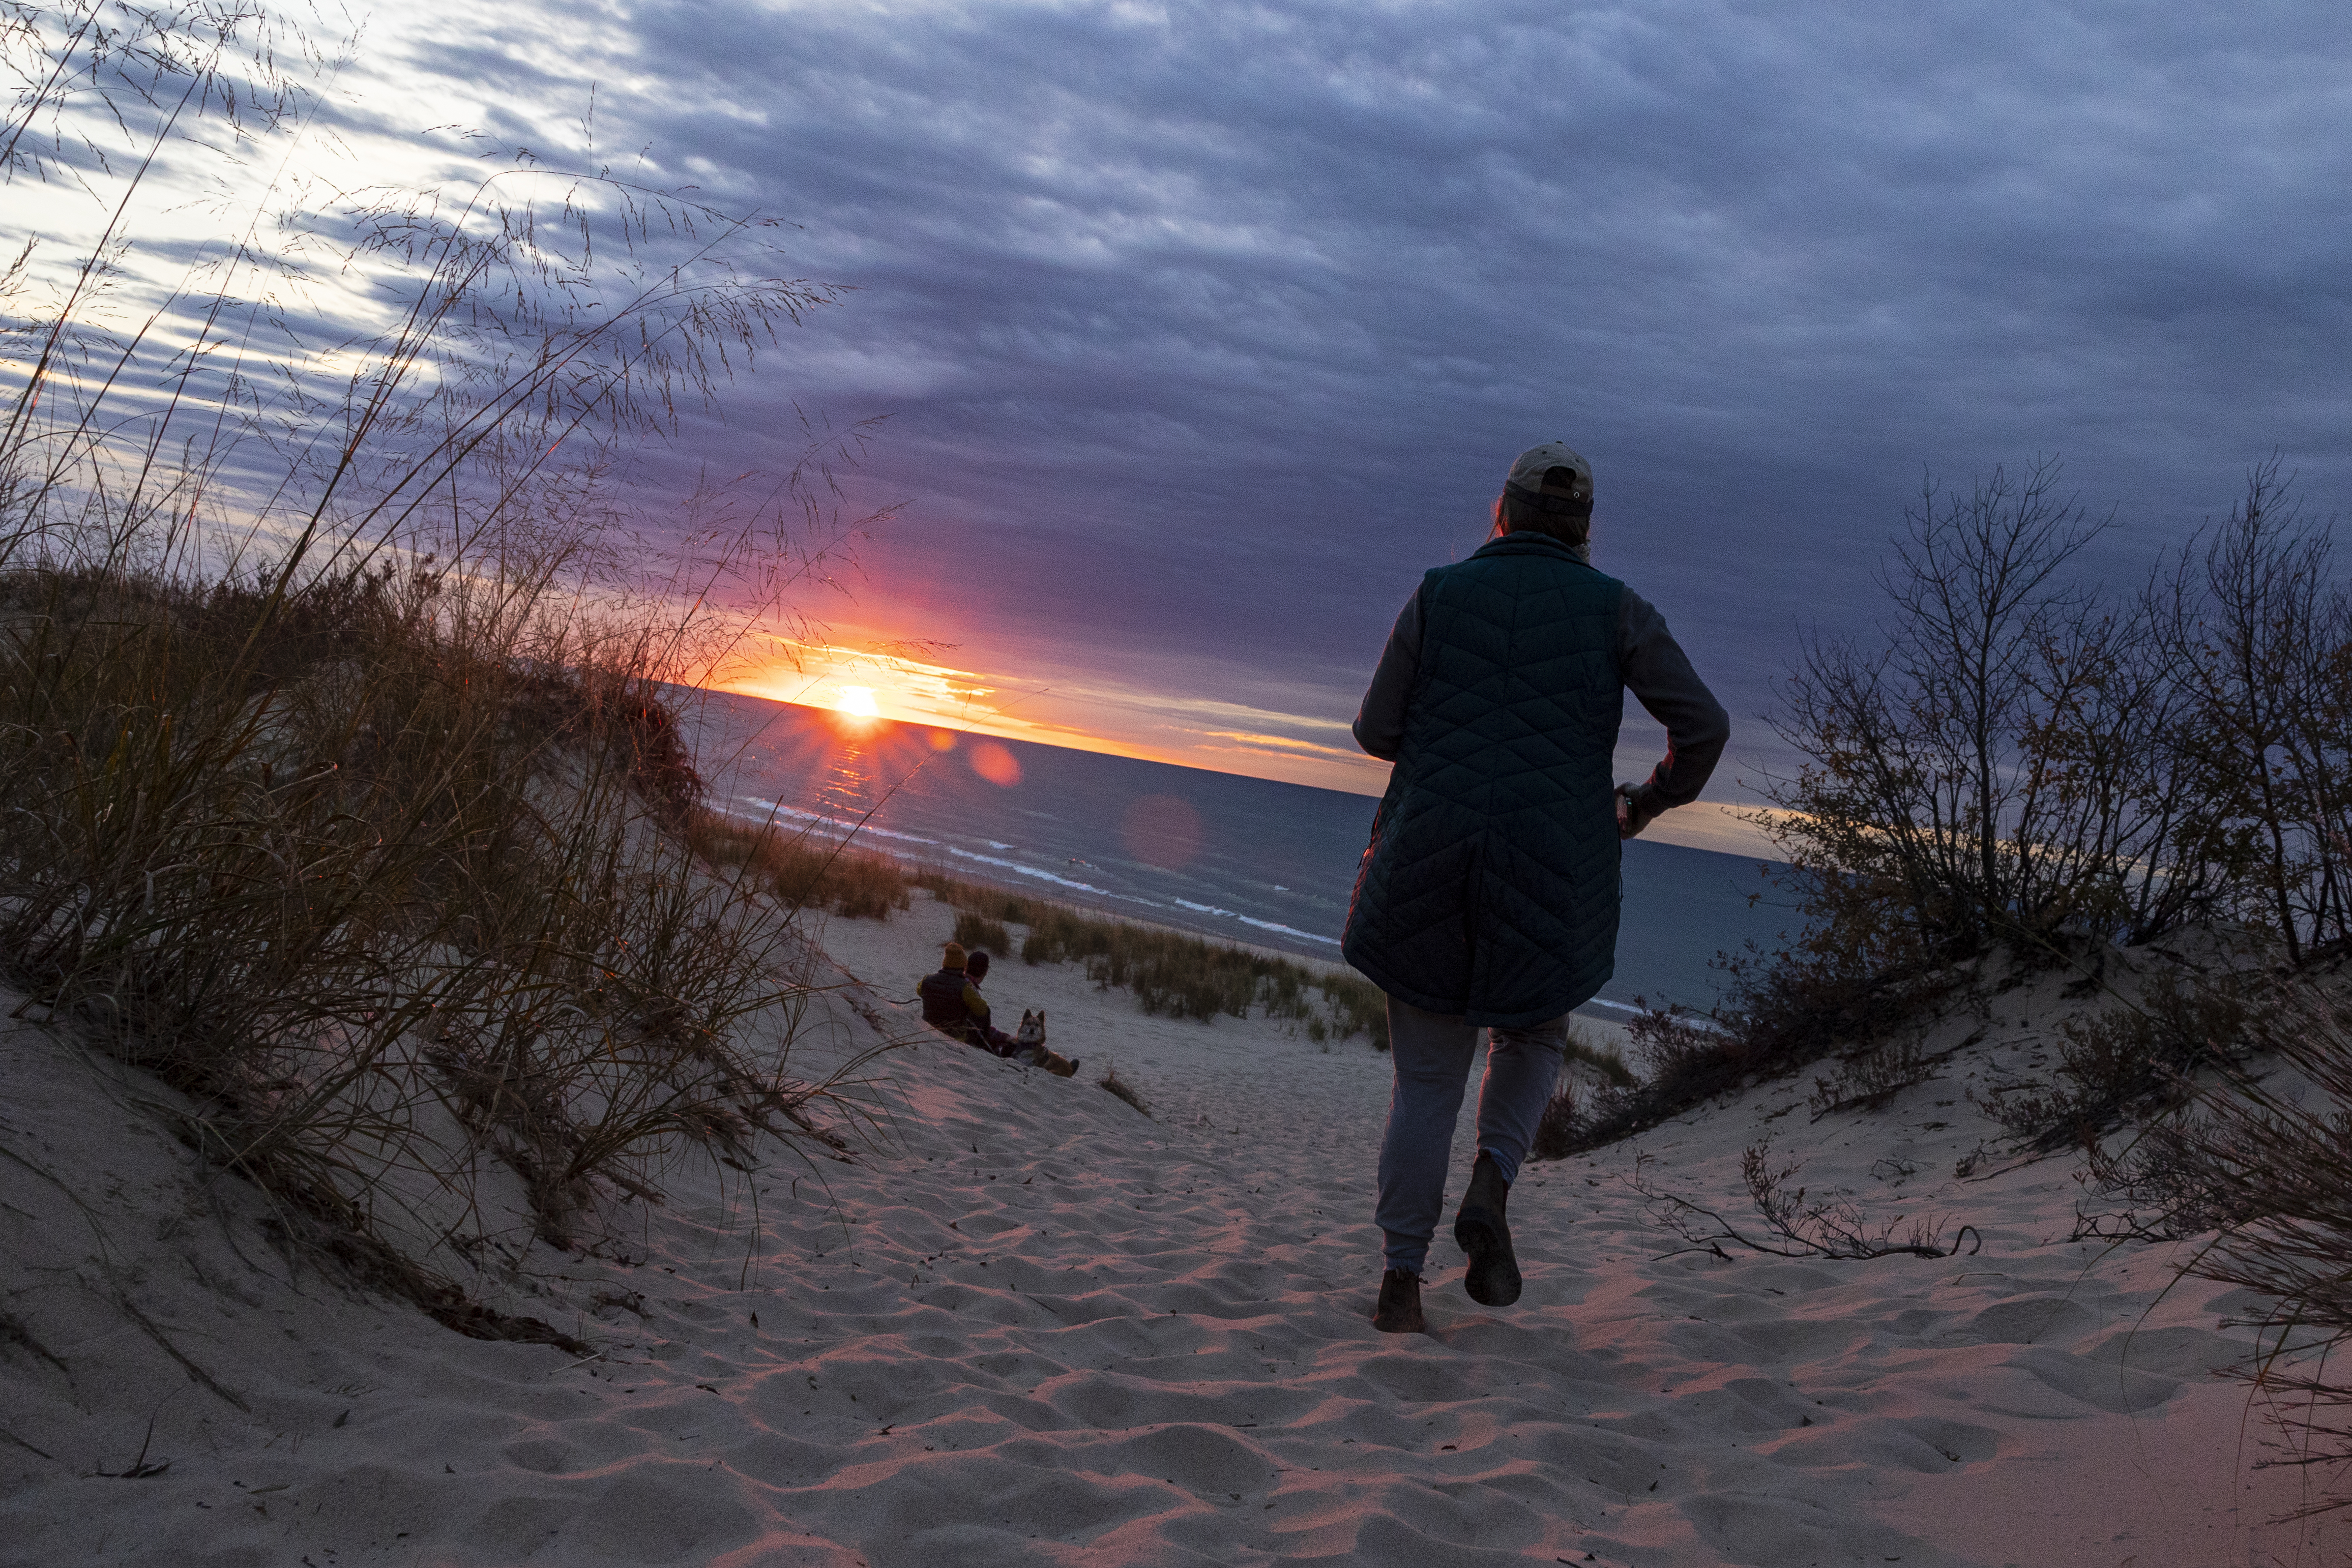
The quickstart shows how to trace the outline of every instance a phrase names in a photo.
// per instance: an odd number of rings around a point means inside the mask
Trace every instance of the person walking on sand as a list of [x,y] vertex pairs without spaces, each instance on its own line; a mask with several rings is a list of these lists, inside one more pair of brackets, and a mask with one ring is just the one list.
[[[1591,466],[1556,441],[1528,449],[1513,463],[1494,509],[1495,535],[1467,559],[1429,571],[1397,619],[1352,730],[1366,752],[1394,764],[1351,894],[1342,956],[1387,994],[1395,1082],[1379,1163],[1376,1220],[1384,1236],[1384,1267],[1373,1323],[1383,1332],[1422,1332],[1422,1273],[1443,1207],[1454,1129],[1482,1027],[1493,1037],[1477,1106],[1477,1149],[1454,1230],[1468,1259],[1464,1285],[1474,1301],[1501,1307],[1517,1301],[1522,1281],[1506,1218],[1507,1197],[1554,1085],[1566,1046],[1566,1014],[1595,996],[1612,973],[1619,910],[1620,840],[1636,835],[1662,810],[1695,800],[1729,739],[1729,717],[1699,679],[1654,607],[1591,565]],[[1625,689],[1668,730],[1666,756],[1640,786],[1611,783]]]

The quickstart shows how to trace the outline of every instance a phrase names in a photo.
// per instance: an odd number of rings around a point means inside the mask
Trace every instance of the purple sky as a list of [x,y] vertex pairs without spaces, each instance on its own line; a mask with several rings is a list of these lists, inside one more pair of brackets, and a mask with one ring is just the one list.
[[[2277,450],[2321,515],[2351,486],[2352,36],[2336,5],[1787,6],[1662,0],[1641,6],[1542,4],[536,5],[376,14],[352,88],[384,133],[464,123],[561,158],[652,152],[652,177],[790,220],[793,266],[858,291],[799,330],[688,440],[688,455],[727,468],[790,463],[799,406],[838,423],[888,414],[849,486],[858,502],[908,504],[867,545],[856,598],[812,603],[842,644],[914,637],[1046,727],[1206,765],[1376,789],[1380,774],[1345,763],[1345,731],[1390,621],[1423,569],[1475,549],[1507,460],[1533,442],[1563,437],[1596,466],[1598,562],[1658,602],[1741,727],[1715,798],[1784,758],[1759,719],[1804,628],[1866,629],[1877,611],[1873,572],[1926,472],[1954,482],[2055,453],[2084,502],[2121,521],[2093,563],[2120,583],[2232,499],[2247,465]],[[1628,726],[1628,769],[1655,747],[1647,723]],[[594,89],[594,153],[578,122]]]

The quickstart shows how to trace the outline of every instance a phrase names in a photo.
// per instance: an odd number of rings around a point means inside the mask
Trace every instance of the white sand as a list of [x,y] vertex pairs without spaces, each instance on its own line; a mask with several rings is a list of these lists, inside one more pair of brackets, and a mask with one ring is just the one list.
[[[268,1240],[267,1205],[234,1180],[205,1180],[135,1101],[168,1093],[21,1022],[0,1034],[0,1562],[212,1564],[1257,1563],[1756,1564],[2306,1564],[2342,1559],[2345,1524],[2264,1525],[2298,1501],[2299,1473],[2251,1468],[2267,1429],[2210,1371],[2244,1350],[2214,1287],[2170,1283],[2170,1250],[2067,1244],[2079,1189],[2062,1159],[1959,1182],[1952,1166],[1990,1131],[1959,1091],[2039,1048],[2042,991],[1994,998],[1991,1032],[1884,1111],[1808,1120],[1802,1084],[1771,1084],[1639,1139],[1660,1183],[1734,1212],[1739,1149],[1765,1134],[1877,1214],[1937,1211],[1980,1228],[1980,1255],[1837,1263],[1678,1256],[1623,1184],[1636,1151],[1529,1167],[1511,1199],[1528,1289],[1507,1312],[1468,1302],[1450,1241],[1438,1243],[1428,1337],[1381,1336],[1367,1322],[1379,1262],[1368,1210],[1387,1064],[1360,1039],[1320,1048],[1262,1022],[1154,1020],[1075,972],[1008,962],[987,987],[1008,1019],[1042,1002],[1082,1078],[1059,1082],[935,1040],[890,1057],[886,1123],[845,1161],[774,1153],[756,1174],[681,1166],[666,1208],[617,1205],[606,1256],[529,1252],[509,1295],[605,1349],[603,1360],[458,1337],[412,1310],[344,1291]],[[930,904],[887,924],[836,922],[824,940],[880,998],[909,998],[949,921]],[[811,1057],[921,1032],[911,1012],[842,986],[816,1009]],[[1111,1061],[1153,1103],[1148,1121],[1094,1084]],[[121,1479],[153,1421],[149,1479]]]

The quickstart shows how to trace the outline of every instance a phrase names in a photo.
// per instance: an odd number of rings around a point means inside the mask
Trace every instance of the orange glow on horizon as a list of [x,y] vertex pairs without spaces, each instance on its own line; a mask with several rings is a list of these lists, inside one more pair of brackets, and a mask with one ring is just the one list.
[[[958,762],[1000,788],[1016,788],[1024,774],[1019,758],[994,739],[1023,741],[1376,797],[1388,782],[1388,766],[1360,753],[1345,721],[1190,692],[1124,685],[1094,671],[1058,670],[1040,680],[985,674],[914,657],[913,653],[945,653],[951,644],[883,639],[863,649],[779,636],[769,638],[770,663],[752,661],[706,684],[717,689],[827,712],[835,726],[862,743],[880,739],[910,766]],[[1648,835],[1656,840],[1745,856],[1780,857],[1757,824],[1753,807],[1706,800],[1669,815]],[[1139,859],[1182,864],[1197,851],[1192,826],[1171,810],[1121,826]],[[1640,777],[1652,758],[1625,753],[1617,759],[1621,777]],[[891,726],[908,727],[893,739]]]
[[[1345,724],[1192,695],[1127,687],[1091,673],[1066,673],[1037,682],[982,674],[917,656],[950,652],[950,644],[883,641],[866,648],[779,636],[769,640],[769,651],[711,684],[724,690],[829,711],[845,733],[866,735],[879,722],[922,727],[938,750],[953,749],[961,737],[1017,740],[1370,794],[1384,787],[1386,771],[1347,744]],[[981,772],[975,755],[966,760]]]

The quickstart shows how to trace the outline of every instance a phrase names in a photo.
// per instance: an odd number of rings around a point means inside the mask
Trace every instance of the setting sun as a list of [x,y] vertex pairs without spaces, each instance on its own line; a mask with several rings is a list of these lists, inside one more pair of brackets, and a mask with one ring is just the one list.
[[873,691],[869,688],[859,686],[845,686],[841,688],[834,706],[836,711],[852,716],[870,718],[878,716],[878,709]]

